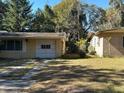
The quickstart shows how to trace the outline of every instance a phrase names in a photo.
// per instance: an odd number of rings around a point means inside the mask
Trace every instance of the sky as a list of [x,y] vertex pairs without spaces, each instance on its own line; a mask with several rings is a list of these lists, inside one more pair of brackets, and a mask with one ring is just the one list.
[[[36,12],[37,8],[43,9],[44,7],[44,5],[49,4],[47,5],[53,6],[59,3],[60,2],[62,1],[60,0],[30,0],[31,4],[33,4],[33,7],[32,8],[34,12],[35,10]],[[109,6],[108,5],[109,0],[80,0],[90,4],[94,4],[98,6],[99,7],[101,7],[105,9]]]
[[55,5],[61,2],[61,0],[30,0],[31,4],[33,4],[33,8],[32,6],[33,11],[37,10],[37,8],[43,9],[46,4],[50,5],[51,6]]
[[94,4],[98,6],[99,7],[101,7],[105,9],[109,6],[109,0],[81,0],[90,4]]

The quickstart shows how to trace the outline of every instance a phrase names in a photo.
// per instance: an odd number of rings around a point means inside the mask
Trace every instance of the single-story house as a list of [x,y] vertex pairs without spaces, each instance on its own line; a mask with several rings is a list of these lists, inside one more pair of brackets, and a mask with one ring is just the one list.
[[65,33],[48,33],[32,32],[0,32],[0,58],[55,58],[59,57],[65,53],[65,49],[66,35]]
[[105,56],[114,57],[119,57],[124,56],[124,28],[119,28],[121,29],[114,29],[103,31],[96,32],[91,41],[91,46],[93,46],[95,51],[96,51],[96,54],[101,57],[107,57]]

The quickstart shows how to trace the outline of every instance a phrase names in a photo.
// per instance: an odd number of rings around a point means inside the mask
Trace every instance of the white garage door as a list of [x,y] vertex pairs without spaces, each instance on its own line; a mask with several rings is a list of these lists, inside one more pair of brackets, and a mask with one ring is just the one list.
[[39,41],[37,42],[36,53],[36,57],[41,58],[55,58],[55,41],[51,41],[43,40],[45,41],[41,40],[43,41]]

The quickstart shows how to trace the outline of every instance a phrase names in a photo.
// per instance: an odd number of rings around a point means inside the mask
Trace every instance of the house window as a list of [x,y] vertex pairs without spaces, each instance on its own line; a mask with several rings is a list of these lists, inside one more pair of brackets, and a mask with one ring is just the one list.
[[1,41],[0,42],[0,50],[22,50],[22,40],[3,40]]
[[51,45],[41,45],[41,49],[50,49],[51,47]]
[[15,43],[15,50],[22,50],[22,41],[20,40],[16,40]]

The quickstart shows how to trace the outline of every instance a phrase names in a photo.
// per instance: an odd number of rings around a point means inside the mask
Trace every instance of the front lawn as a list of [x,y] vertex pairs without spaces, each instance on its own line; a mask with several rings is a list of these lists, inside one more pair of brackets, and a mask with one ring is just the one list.
[[21,78],[22,77],[32,69],[33,69],[33,68],[36,64],[35,60],[29,59],[21,59],[17,60],[9,59],[0,59],[0,79],[11,80],[20,80]]
[[37,93],[124,93],[124,58],[91,58],[87,59],[83,59],[67,60],[53,61],[51,62],[40,71],[40,73],[33,77],[31,78],[39,81],[37,82],[39,83],[34,84],[31,89],[32,92]]

